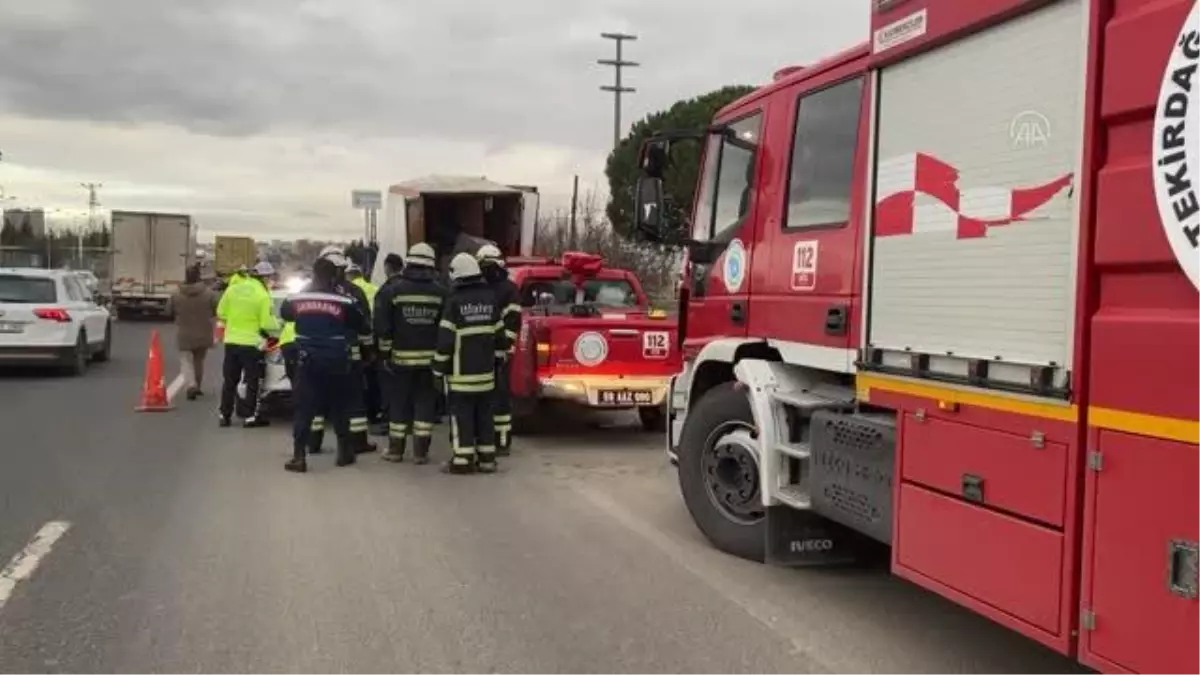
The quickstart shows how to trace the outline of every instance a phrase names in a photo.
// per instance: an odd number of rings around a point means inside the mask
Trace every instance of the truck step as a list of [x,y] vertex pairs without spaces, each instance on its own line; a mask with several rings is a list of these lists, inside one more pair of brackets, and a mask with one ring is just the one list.
[[809,459],[812,455],[810,443],[804,442],[798,443],[782,442],[778,442],[776,446],[776,450],[785,455],[796,459],[805,460]]
[[777,489],[776,496],[781,502],[795,509],[804,510],[811,509],[812,503],[810,495],[798,485],[785,485]]

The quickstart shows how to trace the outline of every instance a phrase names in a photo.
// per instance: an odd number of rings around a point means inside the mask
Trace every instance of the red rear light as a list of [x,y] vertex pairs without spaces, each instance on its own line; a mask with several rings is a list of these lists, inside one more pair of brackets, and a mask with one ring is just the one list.
[[71,317],[67,310],[60,308],[36,308],[32,311],[36,317],[40,319],[64,323],[71,321]]
[[544,326],[538,326],[534,331],[534,339],[537,358],[537,365],[540,367],[547,367],[550,363],[551,348],[549,327]]

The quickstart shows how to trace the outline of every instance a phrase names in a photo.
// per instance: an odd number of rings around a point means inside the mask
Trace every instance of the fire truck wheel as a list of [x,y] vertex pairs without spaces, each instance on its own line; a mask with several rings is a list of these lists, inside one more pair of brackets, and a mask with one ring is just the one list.
[[643,429],[648,432],[665,432],[666,420],[665,410],[660,406],[645,406],[638,408],[638,415]]
[[750,403],[745,393],[735,388],[734,383],[725,383],[708,391],[688,414],[681,435],[679,447],[679,480],[685,503],[698,527],[717,549],[738,557],[761,562],[765,556],[766,513],[761,501],[758,464],[759,451]]

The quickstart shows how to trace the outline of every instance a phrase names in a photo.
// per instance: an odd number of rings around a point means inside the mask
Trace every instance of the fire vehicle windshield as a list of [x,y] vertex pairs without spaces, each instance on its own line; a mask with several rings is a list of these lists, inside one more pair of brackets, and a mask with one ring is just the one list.
[[[521,305],[527,307],[535,306],[540,296],[548,294],[551,298],[550,306],[565,306],[578,303],[591,304],[601,307],[635,307],[638,303],[637,293],[631,284],[623,279],[588,279],[577,289],[573,281],[558,279],[535,279],[526,283],[521,290]],[[577,297],[577,291],[581,291],[582,298]]]

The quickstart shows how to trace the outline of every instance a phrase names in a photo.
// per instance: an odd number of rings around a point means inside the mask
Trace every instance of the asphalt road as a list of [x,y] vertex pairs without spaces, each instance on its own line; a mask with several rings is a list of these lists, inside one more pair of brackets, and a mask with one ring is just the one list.
[[442,476],[434,466],[388,465],[369,455],[352,468],[334,469],[331,453],[312,461],[307,476],[282,471],[291,446],[283,425],[257,430],[216,428],[213,395],[162,414],[134,414],[151,324],[121,324],[113,360],[77,379],[34,373],[0,374],[0,566],[14,557],[47,522],[66,521],[71,526],[5,600],[0,582],[0,670],[26,672],[494,672],[1059,672],[1076,669],[1070,661],[881,571],[798,571],[745,563],[712,551],[690,522],[655,437],[626,428],[572,428],[519,442],[513,458],[495,476]]

